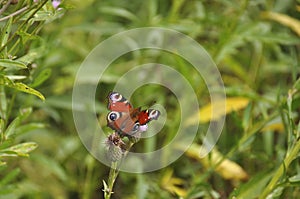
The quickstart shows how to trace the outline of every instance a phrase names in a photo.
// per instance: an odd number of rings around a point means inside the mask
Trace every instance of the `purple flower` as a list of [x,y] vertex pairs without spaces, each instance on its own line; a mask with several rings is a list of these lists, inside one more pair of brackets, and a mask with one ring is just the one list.
[[61,4],[61,0],[52,0],[52,7],[53,5],[54,9],[57,9],[60,4]]
[[146,123],[145,125],[141,125],[139,128],[139,130],[143,132],[143,131],[147,131],[148,125]]

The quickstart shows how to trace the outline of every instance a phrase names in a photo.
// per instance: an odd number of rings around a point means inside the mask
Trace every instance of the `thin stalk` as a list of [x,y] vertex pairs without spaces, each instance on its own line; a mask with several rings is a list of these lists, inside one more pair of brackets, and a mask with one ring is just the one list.
[[[16,54],[12,52],[15,50],[20,50],[17,48],[20,42],[20,39],[19,39],[15,41],[13,46],[12,46],[8,52],[8,54]],[[33,35],[37,33],[40,28],[41,26],[42,28],[43,23],[39,23],[34,29],[34,31],[33,29],[31,33],[28,33],[32,35]],[[28,28],[27,28],[23,31],[26,32]]]
[[117,167],[118,163],[119,162],[112,162],[111,164],[111,168],[109,174],[108,185],[108,189],[106,190],[104,190],[104,198],[106,199],[110,199],[113,192],[112,190],[113,190],[114,183],[117,177],[118,173]]
[[0,22],[3,21],[7,20],[8,19],[21,13],[27,10],[29,8],[26,6],[18,10],[13,13],[12,13],[9,15],[2,18],[0,18]]
[[113,187],[116,179],[119,173],[122,162],[127,155],[130,149],[134,144],[133,142],[130,142],[128,148],[124,154],[121,160],[117,162],[112,162],[111,165],[107,186],[107,188],[103,190],[104,192],[104,199],[110,199],[112,194],[113,194]]
[[[238,149],[241,145],[247,141],[247,140],[261,129],[269,122],[278,116],[278,115],[277,111],[270,116],[264,120],[265,121],[260,122],[247,131],[235,146],[220,159],[216,164],[212,165],[210,169],[201,176],[202,177],[198,179],[196,183],[200,183],[204,181],[205,178],[206,180],[224,160],[232,156]],[[193,186],[195,187],[193,190],[193,188],[189,191],[189,195],[190,194],[194,192],[197,186]]]
[[12,0],[8,0],[6,4],[0,9],[0,14],[2,14],[8,7],[11,3]]
[[13,109],[16,96],[16,91],[13,91],[13,93],[8,105],[6,116],[6,120],[3,122],[5,122],[4,124],[5,128],[8,124],[7,124],[11,114],[12,110]]
[[295,141],[295,144],[291,150],[289,154],[288,152],[283,162],[277,170],[273,177],[259,198],[259,199],[263,199],[265,198],[276,188],[277,184],[277,183],[282,176],[286,168],[288,168],[290,164],[298,155],[300,148],[300,143],[299,141]]
[[[23,25],[24,27],[27,23],[28,25],[29,20],[34,17],[34,15],[49,1],[47,0],[46,0],[40,4],[34,12],[32,12],[30,16],[20,25],[16,31],[17,32],[23,28]],[[7,42],[0,48],[0,53],[8,44],[9,43],[17,36],[17,34],[13,34],[13,36],[9,38]]]
[[87,171],[83,190],[83,194],[82,198],[84,199],[88,199],[91,198],[91,184],[93,176],[94,169],[95,165],[95,161],[94,158],[90,157],[86,157],[89,158],[87,162],[88,162],[87,165]]

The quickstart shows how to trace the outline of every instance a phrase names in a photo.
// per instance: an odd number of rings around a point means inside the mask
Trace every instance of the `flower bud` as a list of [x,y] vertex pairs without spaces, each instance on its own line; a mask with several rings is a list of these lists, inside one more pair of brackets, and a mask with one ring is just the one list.
[[107,147],[106,156],[110,161],[115,162],[121,159],[126,149],[126,145],[125,144],[117,133],[112,133],[114,134],[109,135],[105,143]]

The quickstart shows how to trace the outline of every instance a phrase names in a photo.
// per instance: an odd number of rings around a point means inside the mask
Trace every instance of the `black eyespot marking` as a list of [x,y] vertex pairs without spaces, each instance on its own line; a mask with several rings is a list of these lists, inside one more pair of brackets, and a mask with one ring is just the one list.
[[132,129],[133,132],[137,131],[138,129],[139,131],[140,124],[139,123],[135,123]]
[[121,117],[119,116],[122,115],[118,112],[113,111],[109,113],[107,117],[108,121],[109,121],[111,122],[116,120]]

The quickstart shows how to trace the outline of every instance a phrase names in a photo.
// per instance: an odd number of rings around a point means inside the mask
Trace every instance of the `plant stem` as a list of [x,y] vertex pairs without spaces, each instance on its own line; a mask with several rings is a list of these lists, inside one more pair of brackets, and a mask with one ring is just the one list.
[[8,19],[21,13],[27,10],[29,8],[26,6],[22,8],[9,15],[2,18],[0,18],[0,21],[4,21]]
[[0,9],[0,14],[2,14],[8,7],[11,3],[12,0],[8,0],[6,4]]
[[90,156],[88,156],[87,159],[88,159],[87,164],[87,170],[86,175],[85,182],[83,186],[83,190],[82,199],[87,199],[91,198],[91,190],[93,174],[94,169],[95,165],[95,159]]
[[108,186],[108,190],[104,190],[104,198],[106,199],[110,199],[111,195],[114,192],[112,192],[115,180],[116,180],[118,173],[117,167],[118,163],[116,162],[112,162],[111,164],[111,168],[109,173]]
[[134,144],[133,142],[130,142],[128,147],[121,160],[120,161],[112,162],[111,164],[110,173],[109,171],[108,185],[107,189],[104,189],[104,198],[106,199],[110,199],[113,192],[112,190],[113,190],[114,183],[118,175],[120,166],[122,162],[122,161],[127,155],[130,149]]
[[298,153],[300,149],[300,143],[299,141],[295,141],[295,143],[293,147],[290,152],[289,154],[288,152],[283,162],[280,166],[271,180],[262,194],[259,198],[259,199],[263,199],[267,197],[276,187],[276,185],[279,179],[283,174],[283,173],[287,167],[288,168],[291,162],[296,158]]
[[[9,38],[7,42],[0,48],[0,53],[8,44],[9,43],[17,36],[16,32],[17,32],[23,28],[24,26],[28,24],[29,20],[33,18],[36,13],[49,1],[47,0],[44,1],[38,6],[36,10],[34,10],[26,20],[21,24],[20,25],[13,35]],[[25,6],[25,7],[21,9],[26,9],[23,11],[26,11],[28,7]]]

